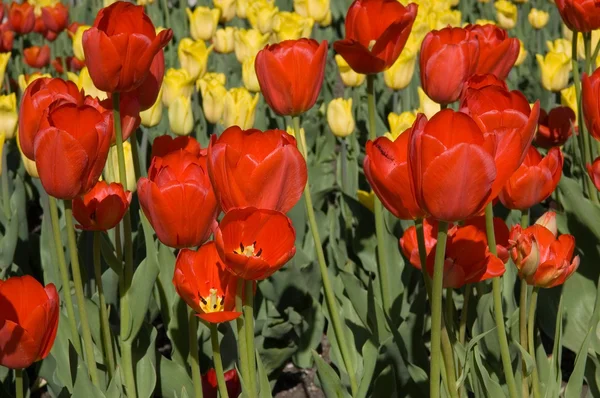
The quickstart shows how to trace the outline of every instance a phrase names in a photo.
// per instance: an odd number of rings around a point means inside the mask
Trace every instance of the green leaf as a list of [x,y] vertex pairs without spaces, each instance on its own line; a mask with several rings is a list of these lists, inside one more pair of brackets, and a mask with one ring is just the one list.
[[513,340],[513,344],[519,349],[521,354],[521,358],[525,361],[526,367],[526,372],[525,376],[529,376],[533,370],[536,365],[535,360],[519,342],[515,340]]
[[348,396],[343,387],[339,377],[329,364],[326,363],[317,352],[313,350],[312,354],[317,367],[317,374],[319,378],[321,386],[326,397],[329,398],[343,398]]
[[259,398],[272,398],[271,387],[269,382],[267,373],[257,350],[256,353],[256,358],[258,366],[259,391]]
[[[141,398],[150,398],[153,394],[157,382],[156,369],[156,357],[155,342],[157,334],[156,328],[152,327],[150,332],[148,345],[146,351],[140,360],[136,363],[136,381],[138,396]],[[140,333],[139,340],[145,340],[148,336],[141,336],[148,333]]]
[[105,398],[105,395],[96,387],[92,383],[89,377],[88,369],[84,361],[79,361],[77,368],[77,376],[73,390],[73,397],[100,398]]
[[475,367],[478,374],[482,381],[482,383],[487,392],[487,397],[492,398],[501,398],[507,396],[497,381],[491,378],[485,365],[483,364],[480,352],[478,346],[475,346],[473,350],[473,354],[475,361],[476,366]]
[[154,285],[159,272],[159,268],[155,258],[148,257],[141,262],[133,277],[132,284],[128,293],[129,297],[131,320],[131,326],[129,331],[125,335],[125,340],[129,339],[137,334],[142,325],[147,312]]
[[495,327],[473,337],[469,342],[465,348],[459,343],[455,345],[455,349],[459,352],[458,353],[462,358],[463,367],[461,371],[460,376],[456,383],[458,388],[460,388],[466,379],[466,378],[469,373],[469,368],[470,364],[468,358],[472,351],[481,339],[482,339],[490,333],[496,330]]
[[[188,395],[194,391],[193,384],[185,368],[159,354],[158,359],[158,364],[160,379],[160,396],[167,398],[175,397],[178,391],[189,391]],[[180,398],[184,395],[180,394]]]
[[378,348],[370,341],[372,340],[367,340],[363,346],[362,350],[363,366],[363,370],[358,391],[356,397],[359,398],[366,398],[370,387],[372,383],[374,373],[377,362],[378,354]]
[[111,397],[118,397],[122,396],[123,392],[123,387],[121,377],[121,369],[117,366],[114,376],[110,382],[106,392],[106,396],[110,398]]

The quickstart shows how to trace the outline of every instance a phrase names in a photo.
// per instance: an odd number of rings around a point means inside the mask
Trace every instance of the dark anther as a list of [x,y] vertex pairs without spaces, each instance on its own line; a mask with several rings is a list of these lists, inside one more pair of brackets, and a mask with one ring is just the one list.
[[223,305],[224,303],[225,296],[223,295],[221,298],[221,300],[220,304]]
[[217,304],[214,304],[213,307],[213,309],[216,309],[217,308]]
[[256,254],[256,257],[260,257],[260,256],[262,252],[262,248],[260,249],[259,250]]
[[243,252],[244,252],[245,248],[244,249],[243,243],[240,242],[240,251]]
[[254,247],[256,245],[256,241],[254,241],[253,244]]
[[201,297],[200,299],[203,304],[206,305],[207,303],[207,301],[203,298]]

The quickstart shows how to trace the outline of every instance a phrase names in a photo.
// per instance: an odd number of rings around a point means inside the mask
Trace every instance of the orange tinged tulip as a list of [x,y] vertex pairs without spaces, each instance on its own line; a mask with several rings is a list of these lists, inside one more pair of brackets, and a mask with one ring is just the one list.
[[214,134],[208,147],[208,171],[218,200],[223,211],[227,212],[236,207],[254,207],[287,212],[299,201],[307,181],[307,169],[305,160],[297,148],[295,138],[282,130],[268,130],[264,132],[255,129],[243,130],[235,125],[225,130],[218,139]]
[[151,158],[157,156],[162,157],[168,154],[179,150],[183,150],[197,156],[201,154],[206,155],[206,149],[202,150],[199,143],[192,137],[188,136],[180,136],[173,138],[168,135],[163,135],[156,138],[153,142],[152,147]]
[[404,47],[410,34],[414,21],[417,15],[417,5],[412,3],[405,7],[396,0],[355,0],[351,5],[347,13],[345,21],[345,39],[334,42],[334,48],[337,53],[342,56],[354,71],[361,74],[375,74],[389,69],[398,58]]
[[599,157],[594,160],[592,164],[587,164],[586,166],[588,174],[594,185],[599,191],[600,189],[600,157]]
[[585,32],[589,32],[600,28],[600,7],[597,0],[554,0],[559,12],[559,13],[565,25],[572,31]]
[[322,41],[320,45],[316,40],[303,38],[298,40],[288,40],[272,45],[268,45],[257,54],[255,64],[256,73],[261,91],[266,101],[275,112],[281,115],[290,115],[295,116],[303,113],[313,107],[319,95],[322,86],[327,56],[327,41]]
[[42,7],[41,11],[44,24],[49,31],[57,34],[61,32],[67,28],[69,16],[69,12],[68,7],[60,2],[52,6]]
[[235,312],[235,301],[237,282],[238,278],[226,271],[217,251],[215,243],[211,241],[204,244],[197,251],[186,249],[181,250],[177,257],[173,279],[173,283],[178,294],[195,312],[197,316],[209,323],[218,323],[230,321],[240,316],[241,312]]
[[586,126],[589,132],[595,139],[600,140],[600,69],[598,69],[589,76],[585,72],[582,76],[582,106],[583,114]]
[[248,207],[234,209],[226,213],[215,232],[215,240],[219,254],[227,270],[233,274],[246,280],[262,280],[270,276],[282,267],[295,255],[295,231],[290,219],[282,213],[277,211]]
[[8,13],[8,21],[11,27],[14,32],[21,35],[32,32],[34,28],[35,22],[34,7],[27,2],[17,3],[13,1],[10,6]]
[[50,61],[50,48],[47,44],[42,46],[34,46],[24,49],[23,53],[25,61],[30,67],[35,68],[42,68],[48,65]]
[[459,99],[465,82],[477,71],[480,55],[479,42],[477,38],[465,29],[448,27],[440,30],[433,30],[426,35],[422,43],[419,62],[422,87],[429,98],[440,104],[449,104]]
[[[420,256],[418,246],[417,232],[415,226],[412,226],[405,230],[402,237],[400,238],[399,243],[401,250],[404,255],[415,268],[421,269]],[[423,219],[423,230],[425,239],[426,255],[428,255],[437,242],[438,222],[433,219]]]
[[493,24],[488,24],[484,25],[469,25],[465,28],[470,32],[470,35],[475,37],[479,43],[479,58],[475,72],[478,74],[492,74],[502,80],[506,79],[511,69],[515,63],[519,54],[520,48],[519,40],[516,38],[509,38],[507,31]]
[[5,23],[0,24],[0,52],[11,52],[13,48],[13,45],[15,32],[11,30],[11,28],[8,22],[3,22]]
[[58,326],[59,316],[59,297],[54,284],[48,284],[45,288],[31,276],[26,275],[22,277],[12,277],[4,281],[0,281],[0,365],[14,369],[25,369],[35,362],[46,358],[54,343]]
[[131,202],[132,196],[131,192],[124,190],[122,184],[114,183],[109,184],[104,181],[98,181],[94,187],[86,194],[73,200],[73,216],[79,224],[77,227],[84,230],[95,231],[105,231],[114,227],[121,221]]
[[140,204],[144,213],[153,227],[160,241],[165,245],[176,248],[181,248],[199,246],[209,238],[216,224],[216,218],[219,213],[218,205],[211,185],[206,166],[206,156],[198,156],[183,150],[179,150],[167,154],[162,157],[153,157],[147,178],[140,178],[137,185]]
[[144,12],[143,6],[136,6],[127,2],[119,1],[99,11],[92,27],[83,33],[83,48],[85,56],[85,61],[95,86],[102,91],[111,92],[125,92],[134,90],[142,84],[150,72],[150,68],[156,55],[168,44],[172,37],[172,32],[169,28],[157,34],[151,20]]
[[546,157],[542,157],[535,147],[530,146],[526,156],[522,164],[506,183],[499,195],[500,200],[504,206],[510,209],[526,210],[543,201],[548,198],[555,189],[562,175],[562,170],[564,158],[560,149],[555,147],[549,150]]
[[461,95],[461,102],[469,89],[480,89],[487,86],[497,86],[505,90],[509,90],[504,80],[500,79],[494,75],[489,73],[487,74],[476,74],[471,76],[465,83],[463,87],[463,91]]
[[535,136],[535,143],[542,148],[548,149],[564,145],[568,139],[572,134],[573,130],[578,128],[575,126],[576,120],[576,116],[574,112],[570,107],[564,106],[560,106],[552,109],[548,114],[544,110],[540,110],[540,115],[538,125],[538,130]]
[[366,154],[363,165],[365,175],[374,191],[383,204],[392,214],[400,219],[411,219],[422,218],[425,214],[417,203],[413,192],[409,189],[411,178],[408,163],[408,150],[410,129],[398,136],[396,140],[392,141],[386,137],[380,137],[373,141],[368,141],[366,145]]

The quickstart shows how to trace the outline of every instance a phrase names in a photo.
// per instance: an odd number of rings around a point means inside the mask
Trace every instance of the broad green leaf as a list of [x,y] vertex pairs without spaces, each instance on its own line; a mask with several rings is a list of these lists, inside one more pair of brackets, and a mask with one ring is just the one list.
[[[136,352],[137,355],[142,354],[143,355],[136,365],[136,383],[138,395],[141,398],[148,398],[152,397],[155,389],[157,379],[156,370],[156,357],[155,342],[157,334],[156,330],[153,326],[148,337],[148,333],[143,331],[138,337],[138,341],[147,340],[148,344],[145,353]],[[136,350],[142,350],[142,347],[137,347]],[[148,328],[144,328],[146,331]]]
[[159,268],[156,262],[156,258],[147,257],[142,262],[137,269],[133,277],[132,284],[128,292],[130,305],[131,323],[130,330],[125,335],[126,340],[131,338],[137,334],[143,323],[148,307],[152,293],[154,284],[159,272]]
[[105,396],[97,387],[93,385],[89,377],[87,366],[85,365],[85,361],[79,361],[77,368],[77,375],[73,390],[73,397],[100,398],[105,398]]
[[190,394],[194,391],[193,383],[185,368],[161,355],[157,357],[160,380],[159,378],[160,396],[167,398],[174,397],[176,396],[177,392],[186,391]]
[[329,364],[326,363],[316,351],[313,351],[313,355],[317,368],[317,374],[319,378],[321,386],[327,398],[343,398],[348,396],[343,387],[339,377]]
[[268,379],[268,375],[263,364],[258,351],[256,351],[256,357],[258,368],[259,392],[259,398],[272,398],[271,387]]
[[377,362],[378,356],[378,348],[370,341],[372,340],[367,340],[363,346],[362,350],[363,366],[363,372],[359,375],[357,375],[359,383],[359,388],[356,397],[359,398],[366,398],[370,387],[372,383],[374,373]]

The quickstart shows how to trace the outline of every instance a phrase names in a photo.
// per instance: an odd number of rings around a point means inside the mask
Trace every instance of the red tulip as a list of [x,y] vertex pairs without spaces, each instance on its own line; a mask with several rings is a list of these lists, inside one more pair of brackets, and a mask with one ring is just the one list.
[[64,102],[69,102],[77,104],[83,101],[83,97],[76,85],[72,82],[63,80],[59,78],[40,78],[31,83],[26,89],[23,94],[19,109],[19,140],[23,154],[31,160],[34,160],[34,139],[38,132],[45,110],[49,108],[51,104],[57,101]]
[[157,156],[162,157],[172,152],[183,150],[189,152],[195,156],[204,155],[206,154],[206,149],[202,150],[199,143],[192,137],[188,136],[180,136],[173,138],[168,135],[162,135],[153,140],[151,158]]
[[17,3],[13,1],[10,6],[8,13],[8,21],[13,31],[18,34],[24,34],[32,32],[34,28],[35,22],[34,7],[30,3],[26,2],[21,3]]
[[[206,374],[202,375],[202,380],[203,398],[217,398],[218,385],[216,373],[214,368],[211,368]],[[229,397],[238,397],[241,392],[241,384],[236,369],[232,369],[223,373]]]
[[295,231],[290,219],[280,212],[272,210],[258,209],[251,207],[233,209],[226,213],[215,232],[215,240],[219,254],[227,270],[233,274],[246,280],[262,280],[270,276],[282,267],[295,255]]
[[242,130],[236,125],[225,130],[218,139],[214,134],[208,147],[208,171],[219,202],[223,211],[227,212],[236,207],[254,207],[287,212],[297,203],[302,194],[307,181],[307,168],[303,157],[297,148],[295,138],[281,130],[268,130],[264,132],[254,129]]
[[3,22],[5,23],[0,24],[0,52],[8,52],[12,51],[13,47],[14,37],[14,33],[11,28],[8,22]]
[[555,147],[549,150],[547,156],[543,158],[537,150],[531,145],[522,164],[506,183],[499,195],[500,200],[504,206],[510,209],[526,210],[543,201],[548,198],[555,189],[562,175],[563,157],[561,150]]
[[114,227],[121,221],[131,202],[132,196],[131,192],[124,190],[122,185],[118,183],[113,183],[109,184],[104,181],[98,181],[94,187],[86,194],[73,200],[73,215],[79,224],[77,227],[84,230],[97,231],[105,231]]
[[179,150],[168,154],[163,157],[153,157],[147,178],[140,178],[137,185],[140,204],[144,213],[153,227],[160,241],[170,247],[179,248],[199,246],[209,238],[216,225],[216,218],[219,213],[219,209],[206,168],[206,156],[197,156],[183,150]]
[[66,29],[68,24],[69,14],[69,8],[60,2],[52,6],[46,6],[41,8],[42,16],[44,24],[48,30],[55,33],[59,33]]
[[459,99],[465,82],[476,72],[480,57],[479,42],[477,38],[464,28],[448,28],[433,30],[426,35],[422,43],[419,62],[420,66],[420,76],[423,90],[432,100],[441,104],[449,104]]
[[[412,226],[404,231],[403,236],[399,239],[399,244],[403,254],[416,269],[421,269],[421,266],[416,227]],[[423,229],[425,241],[426,255],[429,255],[433,247],[435,247],[437,241],[438,223],[435,219],[423,219]]]
[[410,130],[400,134],[394,142],[385,137],[380,137],[373,141],[368,141],[366,145],[366,154],[363,165],[365,175],[375,193],[385,207],[395,216],[400,219],[413,219],[422,218],[425,214],[417,203],[413,192],[409,189],[411,177],[410,176],[407,155]]
[[519,39],[515,38],[509,38],[507,31],[493,24],[488,24],[484,25],[467,25],[465,29],[469,31],[471,36],[475,37],[479,43],[479,60],[476,68],[475,73],[480,74],[492,74],[502,80],[506,79],[510,71],[517,59],[520,49]]
[[[121,96],[119,104],[120,112],[120,120],[122,131],[122,135],[123,141],[127,140],[136,130],[140,126],[141,122],[139,102],[136,98],[129,95],[131,93],[127,93]],[[99,103],[97,97],[86,96],[85,103],[94,107],[101,112],[110,111],[112,114],[113,110],[113,105],[112,96],[110,93],[108,97]],[[116,144],[116,137],[114,134],[111,138],[111,145]]]
[[42,68],[48,65],[50,61],[50,48],[47,44],[40,47],[38,46],[34,46],[24,49],[23,52],[25,61],[30,67],[35,68]]
[[600,140],[600,69],[597,69],[593,74],[589,76],[585,73],[582,76],[582,107],[585,124],[589,132],[595,139]]
[[54,343],[57,331],[60,311],[59,306],[59,297],[54,284],[48,284],[45,288],[31,276],[27,275],[21,277],[12,277],[4,281],[0,281],[0,365],[14,369],[25,369],[35,362],[46,358]]
[[594,185],[599,191],[600,189],[600,157],[599,157],[594,160],[592,164],[587,164],[586,166],[588,174]]
[[559,12],[559,13],[564,23],[570,30],[580,32],[589,32],[600,28],[600,6],[597,0],[554,0]]
[[113,123],[112,112],[101,112],[89,105],[57,102],[49,108],[47,115],[41,122],[39,130],[34,139],[34,156],[42,185],[48,194],[56,198],[70,200],[86,193],[95,185],[103,170],[107,157],[113,130]]
[[238,278],[226,271],[218,254],[215,243],[211,241],[204,244],[196,251],[185,249],[181,250],[177,257],[173,279],[173,283],[178,294],[196,313],[198,317],[209,323],[218,323],[230,321],[240,316],[241,312],[235,312],[235,302],[237,283]]
[[111,92],[126,92],[136,89],[146,80],[155,57],[168,43],[172,37],[172,29],[166,29],[157,34],[151,20],[144,12],[143,6],[136,6],[127,2],[119,1],[109,6],[104,8],[99,11],[92,27],[83,34],[83,46],[85,57],[85,61],[95,86],[102,91]]
[[86,65],[80,61],[76,58],[71,56],[65,57],[57,57],[51,61],[51,64],[58,74],[64,74],[65,70],[73,72],[78,72]]
[[436,219],[451,222],[467,219],[479,213],[491,198],[492,188],[497,175],[496,166],[494,162],[494,149],[485,144],[484,134],[473,120],[466,114],[449,110],[441,110],[428,121],[424,115],[418,115],[409,136],[408,161],[411,184],[417,203],[424,212]]
[[122,95],[120,101],[124,101],[123,97],[130,97],[138,102],[140,111],[147,110],[153,106],[157,99],[161,88],[163,79],[165,72],[164,50],[160,50],[154,58],[150,66],[150,72],[139,87]]
[[340,54],[355,72],[363,74],[375,74],[387,70],[396,61],[403,49],[410,34],[415,19],[417,15],[417,5],[412,3],[405,7],[396,0],[354,0],[347,13],[345,23],[345,38],[334,43],[334,50]]
[[571,135],[573,130],[577,131],[576,122],[576,117],[574,112],[570,107],[560,106],[552,109],[548,114],[544,110],[540,110],[540,115],[538,125],[538,130],[535,136],[535,143],[539,146],[546,149],[564,145]]
[[0,3],[0,20],[1,22],[4,18],[5,13],[6,9],[4,3]]
[[489,73],[487,74],[477,74],[473,75],[467,80],[463,86],[463,91],[461,95],[461,102],[469,89],[480,89],[487,86],[497,86],[507,91],[509,90],[504,80],[500,79],[494,75]]
[[295,116],[303,113],[313,107],[319,95],[322,86],[327,56],[327,41],[322,41],[320,45],[316,40],[303,38],[298,40],[288,40],[272,45],[268,45],[257,54],[255,64],[256,73],[261,90],[266,101],[275,112],[281,115],[290,115]]

